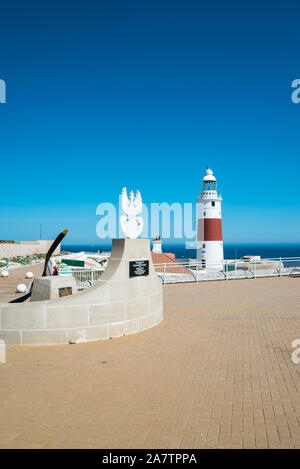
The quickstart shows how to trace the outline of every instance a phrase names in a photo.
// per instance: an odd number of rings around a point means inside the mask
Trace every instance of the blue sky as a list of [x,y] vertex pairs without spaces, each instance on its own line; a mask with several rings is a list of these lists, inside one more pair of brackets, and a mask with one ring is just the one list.
[[1,202],[0,207],[0,239],[38,239],[40,223],[43,223],[43,237],[52,238],[63,228],[69,228],[68,243],[96,243],[96,206],[102,202],[116,202],[123,186],[140,189],[144,202],[194,202],[201,187],[201,180],[207,164],[213,168],[223,195],[223,242],[296,242],[300,241],[299,150],[300,106],[291,102],[291,82],[300,76],[299,48],[300,5],[295,1],[208,2],[194,1],[146,1],[24,2],[12,0],[1,5],[0,56],[0,76],[7,84],[7,104],[0,104]]

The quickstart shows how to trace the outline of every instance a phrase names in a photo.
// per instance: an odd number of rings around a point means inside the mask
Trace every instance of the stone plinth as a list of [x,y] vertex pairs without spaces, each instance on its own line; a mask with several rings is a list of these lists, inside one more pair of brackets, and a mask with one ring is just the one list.
[[63,276],[50,276],[46,277],[40,277],[35,279],[33,283],[31,299],[29,300],[32,302],[46,300],[55,299],[63,297],[69,294],[73,294],[77,293],[77,288],[75,279],[71,276],[61,277]]

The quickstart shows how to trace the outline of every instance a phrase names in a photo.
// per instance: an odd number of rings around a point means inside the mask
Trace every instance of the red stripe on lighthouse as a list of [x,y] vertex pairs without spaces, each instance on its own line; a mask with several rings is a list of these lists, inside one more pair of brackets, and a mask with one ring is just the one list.
[[205,218],[204,221],[204,241],[222,241],[222,221],[220,218],[216,219],[210,218]]

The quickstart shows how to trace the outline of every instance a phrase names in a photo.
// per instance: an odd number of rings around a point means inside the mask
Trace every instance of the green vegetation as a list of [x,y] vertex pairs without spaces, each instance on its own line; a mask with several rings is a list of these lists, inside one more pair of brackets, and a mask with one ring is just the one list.
[[[35,258],[38,261],[45,259],[46,255],[47,254],[33,254],[35,255],[30,255],[26,256],[26,264],[30,264],[35,262]],[[14,256],[16,257],[9,258],[9,262],[20,263],[18,264],[25,265],[25,257],[23,256]]]
[[[17,257],[10,258],[9,261],[10,262],[18,263],[24,265],[25,265],[25,258],[20,256],[15,256]],[[27,258],[27,263],[29,263],[28,259]]]

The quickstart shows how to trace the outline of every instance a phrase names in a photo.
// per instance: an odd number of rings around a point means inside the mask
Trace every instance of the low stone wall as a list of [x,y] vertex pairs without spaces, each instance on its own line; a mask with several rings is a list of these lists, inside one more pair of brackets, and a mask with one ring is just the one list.
[[[38,240],[36,241],[23,241],[16,243],[0,243],[0,258],[10,258],[18,256],[22,256],[23,257],[36,254],[46,254],[54,240]],[[60,253],[60,244],[56,249],[54,254]]]
[[[150,253],[150,240],[142,239],[137,240],[125,239],[113,240],[111,257],[108,266],[100,280],[96,281],[93,286],[77,294],[55,300],[18,304],[0,304],[1,319],[0,338],[9,345],[45,345],[106,339],[134,333],[148,329],[159,323],[163,319],[162,287],[161,283],[155,272]],[[149,260],[149,275],[129,278],[129,260]]]

